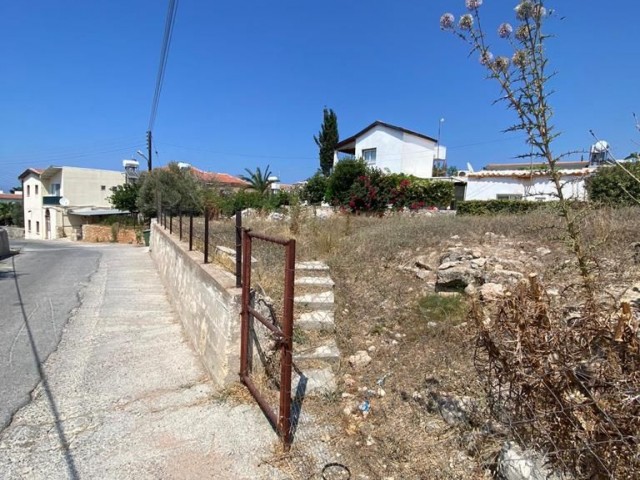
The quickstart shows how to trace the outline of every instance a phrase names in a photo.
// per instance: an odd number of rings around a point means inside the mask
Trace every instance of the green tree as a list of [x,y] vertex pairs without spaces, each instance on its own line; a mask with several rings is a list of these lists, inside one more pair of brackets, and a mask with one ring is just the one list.
[[640,182],[636,179],[640,178],[640,163],[634,162],[622,165],[602,166],[592,176],[587,179],[586,185],[590,200],[610,205],[620,206],[629,205],[640,205]]
[[190,212],[197,213],[202,211],[202,204],[200,192],[203,187],[189,169],[181,169],[177,163],[172,162],[166,167],[154,169],[150,172],[142,172],[140,180],[140,188],[137,203],[138,209],[147,219],[157,215],[158,205],[165,211],[175,214],[181,211],[185,213]]
[[316,174],[308,179],[307,182],[300,192],[300,198],[312,205],[320,205],[325,199],[327,192],[328,180],[326,176],[319,170]]
[[127,183],[129,184],[119,185],[111,188],[112,194],[109,198],[109,200],[113,207],[120,210],[125,210],[130,212],[132,216],[138,213],[139,209],[137,203],[140,187],[140,183]]
[[263,195],[268,194],[270,187],[273,182],[269,178],[272,174],[269,168],[270,168],[268,164],[266,168],[263,173],[258,166],[254,172],[248,169],[244,169],[249,175],[240,175],[241,179],[249,183],[251,189],[252,189]]
[[3,225],[11,225],[12,213],[11,203],[0,203],[0,224]]
[[327,198],[331,204],[345,205],[349,202],[350,190],[352,186],[358,178],[367,174],[367,165],[365,161],[361,159],[350,158],[339,161],[335,166],[328,180],[327,193]]
[[319,149],[320,169],[325,176],[329,176],[333,167],[335,147],[339,140],[337,117],[332,109],[323,108],[323,122],[318,136],[314,136],[314,140]]

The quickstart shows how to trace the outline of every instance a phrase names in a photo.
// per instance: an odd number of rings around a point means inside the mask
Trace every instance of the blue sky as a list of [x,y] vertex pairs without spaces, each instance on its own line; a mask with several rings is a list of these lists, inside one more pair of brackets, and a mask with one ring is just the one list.
[[[464,0],[326,0],[319,2],[284,0],[243,0],[219,2],[181,0],[154,132],[157,166],[174,160],[188,162],[203,169],[236,174],[269,164],[285,183],[305,179],[318,169],[317,148],[312,138],[320,128],[324,105],[336,111],[341,138],[346,138],[377,119],[436,136],[439,118],[445,118],[440,139],[448,148],[448,163],[463,169],[468,161],[477,169],[491,162],[506,162],[527,150],[520,136],[501,133],[515,120],[505,107],[491,104],[499,93],[496,85],[485,79],[483,69],[462,42],[438,28],[442,12],[464,13]],[[16,2],[3,1],[0,6],[0,189],[9,190],[25,168],[65,165],[120,169],[122,159],[134,157],[136,149],[144,149],[167,4],[165,0],[56,1],[32,0]],[[554,123],[563,134],[556,143],[556,152],[588,148],[592,141],[589,128],[611,144],[618,158],[640,149],[640,132],[635,131],[632,112],[640,113],[638,32],[622,19],[640,19],[640,3],[628,0],[610,3],[547,1],[558,13],[547,29],[556,35],[548,44],[551,67],[559,72],[553,83]],[[485,0],[482,10],[484,24],[491,33],[496,54],[509,51],[493,34],[500,21],[513,21],[513,1]]]

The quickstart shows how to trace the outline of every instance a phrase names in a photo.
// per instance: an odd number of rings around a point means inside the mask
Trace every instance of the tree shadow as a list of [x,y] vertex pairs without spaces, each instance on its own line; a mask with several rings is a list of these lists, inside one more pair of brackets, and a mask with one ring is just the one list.
[[70,479],[75,480],[80,479],[69,446],[59,414],[57,406],[42,365],[40,357],[38,353],[33,334],[25,308],[20,288],[18,276],[15,264],[15,256],[12,260],[13,276],[18,299],[33,355],[36,362],[37,370],[52,414],[54,418],[54,423],[61,448],[62,448],[67,468],[68,475]]

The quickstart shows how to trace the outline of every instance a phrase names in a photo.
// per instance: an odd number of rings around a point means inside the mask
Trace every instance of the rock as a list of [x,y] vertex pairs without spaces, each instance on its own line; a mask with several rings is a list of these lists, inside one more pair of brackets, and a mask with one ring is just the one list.
[[562,478],[555,473],[546,465],[545,458],[535,452],[528,451],[524,451],[513,442],[506,442],[503,446],[498,457],[496,465],[496,478],[500,480],[559,480]]
[[450,237],[452,240],[458,240],[460,238],[459,235],[454,235]]
[[464,292],[466,295],[471,297],[475,295],[477,291],[476,287],[472,284],[465,286]]
[[479,287],[479,291],[481,298],[485,301],[494,301],[502,297],[504,293],[504,289],[503,285],[495,283],[486,283]]
[[550,254],[551,252],[551,250],[547,248],[543,247],[540,247],[536,249],[536,253],[540,256],[545,256]]
[[516,271],[504,270],[498,270],[487,273],[486,280],[489,283],[512,284],[516,283],[525,276],[521,273]]
[[282,221],[285,219],[285,215],[281,213],[277,212],[273,212],[268,215],[267,219],[271,221]]
[[477,408],[476,402],[470,397],[460,397],[433,391],[429,393],[430,397],[427,401],[426,406],[429,411],[433,413],[439,413],[447,424],[452,425],[463,423],[469,424],[472,412]]
[[362,350],[357,352],[353,355],[349,357],[349,363],[353,368],[358,369],[363,368],[369,365],[372,360],[367,351]]
[[438,268],[438,270],[445,270],[453,267],[459,264],[459,262],[443,262]]
[[479,268],[483,268],[486,264],[487,261],[486,258],[479,257],[475,257],[471,262],[471,266],[473,267],[474,266]]
[[426,270],[421,270],[423,269],[419,270],[416,273],[417,278],[424,280],[428,278],[430,276],[430,272]]
[[475,269],[461,265],[437,271],[436,290],[444,290],[463,291],[469,284],[480,284],[484,283],[483,273]]

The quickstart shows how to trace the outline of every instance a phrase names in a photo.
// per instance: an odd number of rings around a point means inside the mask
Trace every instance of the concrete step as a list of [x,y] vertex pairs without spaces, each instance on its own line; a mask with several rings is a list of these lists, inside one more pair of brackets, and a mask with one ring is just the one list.
[[313,293],[296,296],[294,299],[295,304],[299,306],[315,310],[330,311],[335,310],[334,295],[332,291],[324,291],[326,292]]
[[293,360],[295,364],[299,369],[304,370],[304,368],[320,362],[332,365],[337,365],[340,360],[340,351],[337,346],[335,339],[332,339],[323,345],[318,346],[314,348],[306,348],[299,352],[294,352],[293,356]]
[[295,286],[316,287],[333,288],[335,284],[333,280],[329,277],[323,277],[306,276],[302,277],[295,278]]
[[334,311],[314,311],[312,312],[307,312],[302,314],[294,321],[294,325],[305,331],[328,331],[330,332],[335,331],[335,326]]
[[325,272],[329,271],[329,267],[323,262],[319,261],[309,261],[307,262],[296,262],[295,266],[296,271],[321,272]]
[[[236,262],[236,253],[235,249],[229,247],[223,246],[216,246],[214,254],[220,257],[235,266]],[[252,256],[251,261],[252,264],[257,262],[256,258]]]
[[292,379],[292,397],[316,396],[330,394],[337,391],[337,385],[334,373],[327,367],[322,369],[315,369],[303,370],[300,375],[294,371]]

